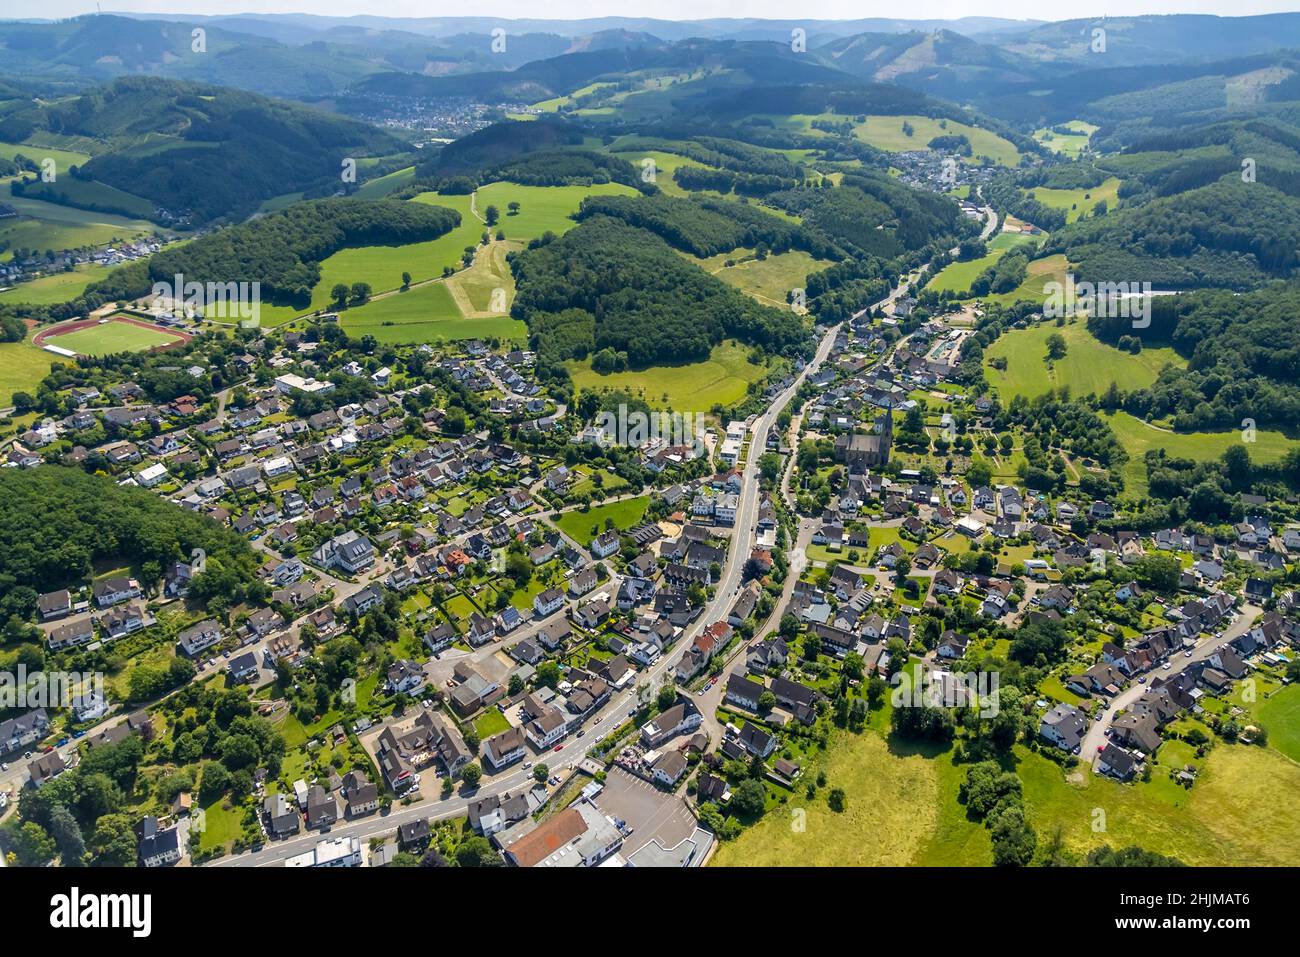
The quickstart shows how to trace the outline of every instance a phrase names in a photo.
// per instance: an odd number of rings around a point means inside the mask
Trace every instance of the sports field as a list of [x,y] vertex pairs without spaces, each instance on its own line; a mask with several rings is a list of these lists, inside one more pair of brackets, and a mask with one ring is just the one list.
[[763,377],[766,366],[751,364],[748,360],[750,348],[734,341],[727,341],[714,348],[707,361],[671,366],[661,366],[602,375],[593,371],[589,360],[569,360],[566,364],[576,389],[601,390],[625,390],[641,396],[651,407],[679,412],[708,412],[716,404],[730,406],[745,397],[749,383]]
[[951,263],[938,273],[929,283],[927,287],[940,291],[963,293],[969,290],[971,282],[990,266],[994,265],[1008,249],[1035,241],[1035,237],[1019,233],[1002,232],[987,243],[988,255],[975,259]]
[[[1032,398],[1067,384],[1074,395],[1101,394],[1107,390],[1112,381],[1126,391],[1151,385],[1165,364],[1185,365],[1185,361],[1168,347],[1145,348],[1135,356],[1094,338],[1080,319],[1058,328],[1053,322],[1044,322],[1027,329],[1007,331],[986,350],[985,379],[998,390],[1004,402],[1017,394]],[[1067,355],[1048,369],[1046,338],[1057,332],[1067,341]],[[993,368],[987,361],[998,357],[1007,358],[1006,371]]]
[[184,341],[185,337],[157,327],[150,327],[131,321],[120,321],[115,318],[107,322],[87,324],[66,333],[48,332],[44,335],[42,344],[57,346],[85,356],[101,356],[124,352],[136,352]]
[[[1178,433],[1157,428],[1125,412],[1120,411],[1108,416],[1108,421],[1130,458],[1122,468],[1127,494],[1136,497],[1144,496],[1147,491],[1146,468],[1142,458],[1151,448],[1164,448],[1170,456],[1203,461],[1218,459],[1228,447],[1242,443],[1242,431]],[[1290,449],[1300,446],[1300,440],[1289,439],[1279,431],[1256,430],[1255,441],[1246,445],[1252,460],[1259,463],[1278,462]]]
[[1049,207],[1066,211],[1068,222],[1074,222],[1083,215],[1091,215],[1096,204],[1104,200],[1109,208],[1113,209],[1118,201],[1119,178],[1109,177],[1098,186],[1085,189],[1055,189],[1036,187],[1026,191],[1028,195]]

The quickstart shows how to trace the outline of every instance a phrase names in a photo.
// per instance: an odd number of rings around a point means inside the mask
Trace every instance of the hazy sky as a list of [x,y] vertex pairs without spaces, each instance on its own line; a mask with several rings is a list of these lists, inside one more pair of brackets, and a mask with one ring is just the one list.
[[[1240,15],[1300,10],[1300,0],[913,0],[905,4],[843,0],[693,0],[485,0],[471,4],[416,0],[99,0],[104,11],[227,14],[237,13],[304,12],[338,16],[360,14],[401,17],[488,16],[566,19],[599,16],[622,16],[688,20],[718,17],[762,17],[776,19],[852,19],[874,17],[903,17],[911,19],[947,19],[973,15],[1013,18],[1051,19],[1147,13],[1210,13]],[[0,18],[56,18],[96,11],[95,0],[0,0]]]

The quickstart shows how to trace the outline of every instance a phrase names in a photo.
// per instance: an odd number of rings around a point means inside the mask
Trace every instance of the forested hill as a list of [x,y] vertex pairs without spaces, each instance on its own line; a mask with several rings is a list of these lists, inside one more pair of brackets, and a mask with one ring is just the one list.
[[[1238,429],[1249,419],[1261,426],[1279,426],[1291,432],[1300,427],[1300,283],[1275,283],[1257,291],[1241,295],[1219,290],[1155,298],[1147,338],[1170,343],[1188,359],[1187,369],[1167,366],[1153,386],[1124,395],[1121,407],[1142,418],[1171,419],[1179,430]],[[1133,332],[1131,318],[1092,318],[1088,326],[1099,338],[1115,343]]]
[[385,200],[326,199],[295,204],[283,210],[237,226],[228,227],[121,268],[87,289],[83,298],[54,311],[57,317],[79,314],[104,302],[146,296],[155,281],[170,281],[179,273],[188,282],[260,282],[264,301],[304,307],[310,302],[312,289],[320,279],[320,262],[339,249],[361,246],[406,244],[431,240],[448,233],[461,222],[458,212],[441,206]]
[[1300,267],[1300,200],[1262,183],[1244,183],[1230,176],[1222,182],[1075,223],[1054,236],[1046,251],[1062,251],[1076,267],[1080,280],[1150,282],[1157,288],[1185,289],[1203,287],[1252,288],[1270,279],[1294,277]]
[[511,262],[519,290],[511,314],[527,322],[533,347],[539,352],[539,364],[554,374],[563,359],[582,358],[605,347],[624,354],[633,367],[706,359],[712,347],[729,336],[782,354],[802,354],[809,348],[810,338],[802,320],[792,312],[763,306],[682,258],[656,235],[606,216],[594,216],[562,237],[537,244],[514,255]]
[[33,469],[0,469],[0,592],[34,603],[37,594],[85,581],[95,566],[129,565],[151,585],[157,582],[172,561],[189,561],[194,548],[203,548],[214,580],[227,578],[231,596],[255,579],[259,561],[245,540],[206,516],[185,510],[144,489],[118,485],[108,478],[61,466],[43,466]]
[[[87,138],[100,144],[91,160],[72,173],[75,178],[98,181],[153,202],[157,207],[202,223],[217,219],[243,219],[269,198],[300,191],[329,195],[342,186],[342,159],[399,153],[408,148],[401,140],[368,124],[299,105],[228,88],[149,78],[124,78],[80,96],[48,103],[41,101],[6,115],[0,127],[0,138],[18,142],[37,132]],[[39,196],[48,185],[35,180],[26,192]]]

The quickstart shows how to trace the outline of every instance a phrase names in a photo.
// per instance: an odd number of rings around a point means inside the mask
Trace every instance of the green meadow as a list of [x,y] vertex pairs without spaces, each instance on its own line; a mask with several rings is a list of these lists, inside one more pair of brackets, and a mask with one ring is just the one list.
[[[1126,391],[1151,385],[1165,364],[1185,365],[1185,361],[1168,347],[1145,348],[1136,356],[1094,338],[1080,318],[1058,328],[1051,322],[1044,322],[1027,329],[1007,331],[986,350],[985,376],[1007,402],[1016,393],[1032,398],[1065,385],[1076,395],[1101,394],[1114,382]],[[1046,358],[1048,337],[1056,332],[1063,336],[1067,345],[1067,355],[1049,367]],[[1008,361],[1005,371],[993,368],[989,360],[1003,357]]]
[[613,373],[602,375],[592,370],[590,360],[568,360],[566,364],[576,389],[599,390],[623,390],[642,396],[651,407],[681,412],[708,412],[716,403],[728,407],[744,398],[749,383],[764,377],[767,366],[749,363],[750,348],[734,341],[726,341],[715,347],[706,361]]
[[1085,189],[1056,189],[1037,187],[1025,191],[1028,195],[1049,207],[1066,211],[1068,222],[1074,222],[1084,215],[1090,215],[1098,202],[1105,200],[1109,208],[1113,209],[1118,201],[1119,178],[1109,177],[1098,186]]
[[968,291],[972,282],[986,269],[995,264],[1008,249],[1035,241],[1034,237],[1019,233],[1002,232],[987,243],[988,252],[985,256],[970,260],[952,262],[930,280],[928,287],[940,291],[963,293]]

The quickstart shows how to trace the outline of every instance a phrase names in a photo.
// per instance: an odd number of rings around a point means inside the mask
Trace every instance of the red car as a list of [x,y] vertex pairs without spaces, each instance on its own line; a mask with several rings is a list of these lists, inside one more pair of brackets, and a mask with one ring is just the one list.
[[562,750],[563,746],[562,744],[557,744],[553,749],[554,752],[558,752]]

